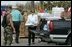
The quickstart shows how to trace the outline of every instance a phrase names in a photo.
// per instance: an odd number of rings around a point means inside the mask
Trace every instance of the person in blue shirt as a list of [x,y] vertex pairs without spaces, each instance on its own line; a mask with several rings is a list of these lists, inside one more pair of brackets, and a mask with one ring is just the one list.
[[16,43],[19,43],[19,28],[20,24],[23,19],[21,12],[19,10],[18,11],[16,6],[15,6],[11,7],[13,8],[11,12],[12,19],[15,29],[16,33],[15,31],[16,35],[16,38],[15,39]]

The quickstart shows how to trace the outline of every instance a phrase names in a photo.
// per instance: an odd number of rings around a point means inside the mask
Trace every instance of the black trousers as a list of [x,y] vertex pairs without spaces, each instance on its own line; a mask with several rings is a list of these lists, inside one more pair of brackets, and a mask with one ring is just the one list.
[[33,27],[29,26],[28,29],[28,43],[31,44],[31,39],[32,37],[32,42],[36,41],[35,40],[35,34],[29,30],[36,30],[36,26],[31,26]]
[[20,21],[13,21],[14,26],[16,31],[16,36],[15,41],[18,42],[19,40],[19,31],[20,33],[19,29],[20,25]]

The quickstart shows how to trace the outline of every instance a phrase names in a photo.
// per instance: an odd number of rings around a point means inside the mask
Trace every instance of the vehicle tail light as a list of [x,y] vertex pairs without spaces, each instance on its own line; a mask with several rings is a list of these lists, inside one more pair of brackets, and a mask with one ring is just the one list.
[[54,25],[52,21],[52,19],[49,24],[49,28],[52,33],[54,29]]

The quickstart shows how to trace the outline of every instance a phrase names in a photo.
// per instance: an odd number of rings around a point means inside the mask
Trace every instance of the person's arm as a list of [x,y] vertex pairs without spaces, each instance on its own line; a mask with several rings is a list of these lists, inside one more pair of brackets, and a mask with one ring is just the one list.
[[19,12],[20,17],[20,21],[24,21],[23,18],[22,14]]
[[11,15],[10,14],[9,18],[11,26],[13,29],[14,32],[15,30],[14,25],[13,24]]
[[20,13],[20,21],[23,21],[23,17]]
[[61,13],[61,18],[64,19],[64,12]]

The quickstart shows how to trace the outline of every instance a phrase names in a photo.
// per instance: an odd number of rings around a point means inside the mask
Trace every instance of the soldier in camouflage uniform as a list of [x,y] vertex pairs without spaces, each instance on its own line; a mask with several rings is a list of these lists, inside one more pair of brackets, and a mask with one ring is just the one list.
[[11,45],[13,38],[12,32],[12,28],[10,26],[6,26],[8,27],[5,27],[4,32],[4,40],[5,40],[4,44],[6,45],[8,45],[6,44]]
[[10,15],[11,10],[10,9],[12,8],[8,7],[7,9],[6,16],[5,14],[6,18],[5,21],[7,22],[5,22],[6,26],[4,26],[4,45],[11,45],[13,40],[13,31],[15,31],[15,29],[12,21],[11,14]]

